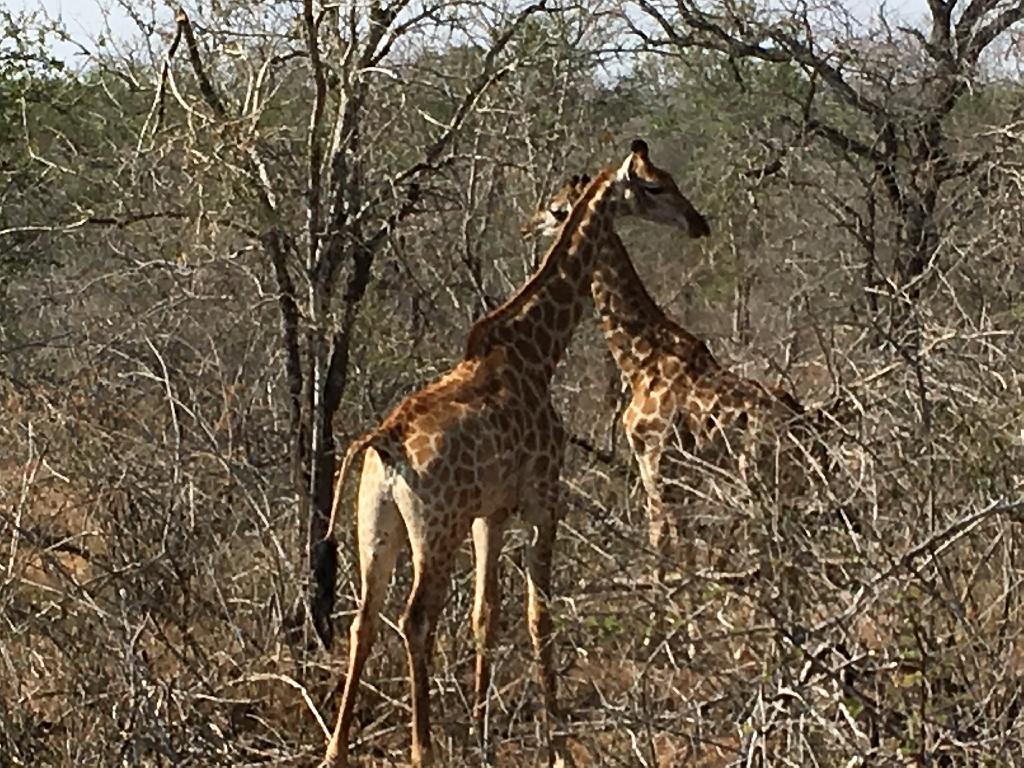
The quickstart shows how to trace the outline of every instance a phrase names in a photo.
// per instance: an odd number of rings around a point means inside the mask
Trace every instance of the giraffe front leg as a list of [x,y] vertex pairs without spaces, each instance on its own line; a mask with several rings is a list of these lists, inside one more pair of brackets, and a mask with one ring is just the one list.
[[489,762],[491,758],[487,727],[487,710],[486,706],[491,676],[489,651],[497,628],[500,609],[499,570],[499,557],[501,553],[505,514],[491,518],[476,518],[472,528],[476,570],[475,591],[472,617],[476,656],[474,703],[474,716],[477,732],[485,762]]
[[662,452],[661,447],[649,445],[641,441],[631,441],[645,494],[648,517],[649,542],[657,557],[656,575],[659,582],[664,578],[669,559],[677,547],[678,532],[674,517],[668,509],[662,494],[660,467]]

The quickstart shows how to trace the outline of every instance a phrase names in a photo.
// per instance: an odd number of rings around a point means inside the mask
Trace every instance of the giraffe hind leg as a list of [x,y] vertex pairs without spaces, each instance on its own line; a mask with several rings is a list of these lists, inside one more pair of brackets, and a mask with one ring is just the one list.
[[404,538],[402,521],[389,489],[384,466],[376,452],[370,449],[366,456],[358,494],[357,533],[361,587],[360,604],[350,627],[349,660],[339,712],[334,731],[328,744],[323,765],[339,768],[347,764],[349,734],[353,718],[355,699],[361,674],[375,637],[379,614],[383,607],[391,574]]
[[472,520],[457,509],[450,509],[450,502],[439,496],[423,497],[417,493],[405,478],[398,476],[394,481],[395,496],[407,533],[411,552],[413,580],[406,608],[399,622],[406,648],[412,697],[412,722],[411,765],[415,768],[433,765],[433,752],[430,735],[429,697],[429,672],[435,637],[436,623],[446,598],[455,551],[468,534]]

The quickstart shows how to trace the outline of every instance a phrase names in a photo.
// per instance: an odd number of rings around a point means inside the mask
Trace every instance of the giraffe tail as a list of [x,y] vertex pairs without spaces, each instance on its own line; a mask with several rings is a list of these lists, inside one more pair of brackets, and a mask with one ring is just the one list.
[[336,475],[330,516],[324,537],[313,546],[310,557],[313,580],[313,592],[310,602],[310,610],[314,629],[325,648],[330,649],[333,639],[333,625],[331,619],[334,606],[338,565],[337,541],[334,534],[335,524],[347,477],[353,460],[380,435],[378,430],[373,430],[358,438],[349,445]]

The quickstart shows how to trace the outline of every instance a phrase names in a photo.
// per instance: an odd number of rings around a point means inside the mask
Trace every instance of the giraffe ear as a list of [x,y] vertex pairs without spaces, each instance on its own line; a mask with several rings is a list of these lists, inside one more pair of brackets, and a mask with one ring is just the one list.
[[579,177],[579,184],[585,187],[590,183],[591,179],[588,174],[583,173]]

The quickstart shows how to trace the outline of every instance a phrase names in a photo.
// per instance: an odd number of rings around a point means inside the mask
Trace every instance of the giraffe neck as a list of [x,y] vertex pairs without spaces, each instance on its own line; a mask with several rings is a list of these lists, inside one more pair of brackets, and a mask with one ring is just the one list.
[[679,360],[681,374],[695,379],[717,364],[704,342],[677,324],[664,313],[647,291],[617,233],[610,231],[603,241],[603,248],[593,273],[592,290],[594,302],[601,320],[602,330],[613,358],[626,379],[632,381],[641,373],[654,374],[667,354]]
[[499,345],[507,348],[506,362],[510,375],[535,379],[546,387],[571,340],[589,299],[592,277],[604,239],[611,233],[610,223],[616,204],[614,169],[607,169],[596,177],[573,208],[558,237],[548,250],[539,268],[521,289],[502,305],[475,323],[467,340],[466,359],[483,358],[494,347]]

